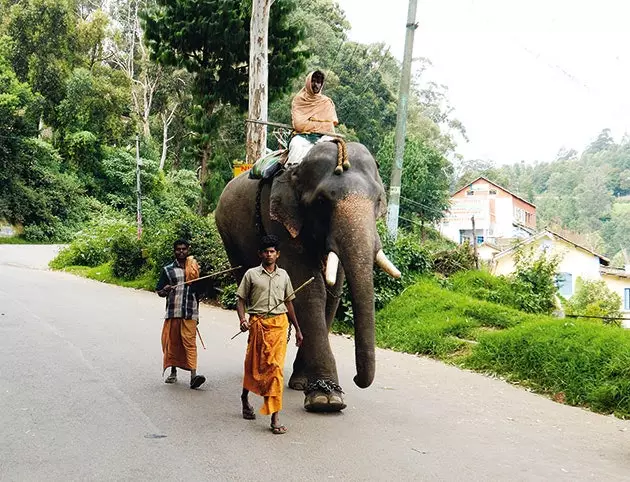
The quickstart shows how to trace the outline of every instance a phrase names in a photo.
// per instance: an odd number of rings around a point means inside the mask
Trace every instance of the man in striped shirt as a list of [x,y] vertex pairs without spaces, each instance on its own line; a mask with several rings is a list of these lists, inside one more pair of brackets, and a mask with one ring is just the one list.
[[158,296],[166,298],[166,306],[165,319],[162,332],[163,364],[163,371],[170,367],[171,371],[165,382],[174,384],[177,380],[177,367],[191,372],[190,388],[195,389],[202,385],[206,380],[204,376],[196,373],[197,361],[196,333],[198,322],[198,295],[193,284],[183,284],[199,277],[199,268],[193,257],[189,255],[189,242],[180,239],[173,244],[175,260],[171,263],[163,267],[156,289]]

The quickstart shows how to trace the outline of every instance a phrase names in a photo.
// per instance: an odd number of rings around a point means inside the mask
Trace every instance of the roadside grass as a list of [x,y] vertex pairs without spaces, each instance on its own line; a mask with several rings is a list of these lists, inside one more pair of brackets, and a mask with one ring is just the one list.
[[569,321],[556,319],[551,321],[545,320],[524,323],[511,329],[479,336],[478,343],[469,356],[462,360],[463,367],[502,376],[509,381],[523,383],[538,392],[548,394],[558,402],[587,407],[600,413],[612,413],[623,418],[630,418],[630,331],[589,321]]
[[443,289],[432,279],[424,279],[407,289],[401,296],[394,300],[376,315],[376,339],[379,346],[405,352],[432,356],[443,359],[456,356],[461,352],[464,346],[476,341],[483,329],[506,329],[535,318],[511,308],[480,300]]
[[30,242],[19,236],[0,236],[0,245],[5,244],[39,244]]
[[155,278],[153,273],[149,271],[142,274],[136,279],[129,281],[123,280],[114,276],[111,261],[95,267],[77,266],[68,266],[59,270],[102,282],[129,288],[140,289],[151,291],[155,290]]
[[[598,412],[630,419],[630,331],[589,321],[568,321],[541,315],[532,315],[504,306],[481,300],[443,288],[434,279],[424,279],[408,288],[376,315],[375,335],[377,346],[403,352],[430,356],[469,369],[501,377],[510,382],[528,387],[532,390],[549,396],[557,402],[586,407]],[[344,333],[353,333],[352,325],[336,323],[333,330]]]

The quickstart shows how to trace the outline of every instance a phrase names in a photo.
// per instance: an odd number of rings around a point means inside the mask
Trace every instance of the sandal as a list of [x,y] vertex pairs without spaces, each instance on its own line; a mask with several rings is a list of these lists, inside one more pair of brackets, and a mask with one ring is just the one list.
[[206,379],[203,375],[197,375],[191,379],[190,383],[190,387],[191,389],[195,389],[199,387],[204,383],[205,383]]
[[276,425],[278,426],[271,425],[270,428],[273,434],[284,434],[288,431],[287,430],[286,426],[282,425]]
[[177,380],[177,375],[172,373],[165,379],[165,383],[170,384],[175,383]]
[[256,415],[254,411],[253,407],[249,406],[250,407],[243,407],[242,410],[242,417],[247,420],[254,420],[256,419]]

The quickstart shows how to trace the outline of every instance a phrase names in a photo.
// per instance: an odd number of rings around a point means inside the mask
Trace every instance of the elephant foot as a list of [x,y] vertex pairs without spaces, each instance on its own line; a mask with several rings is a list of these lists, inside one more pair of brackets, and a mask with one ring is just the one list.
[[308,384],[306,376],[301,375],[297,375],[294,373],[290,378],[288,384],[289,388],[295,390],[302,391],[306,390]]
[[339,385],[331,381],[321,380],[318,380],[308,385],[304,391],[305,395],[304,408],[310,412],[335,412],[343,410],[346,406],[343,400],[343,391]]

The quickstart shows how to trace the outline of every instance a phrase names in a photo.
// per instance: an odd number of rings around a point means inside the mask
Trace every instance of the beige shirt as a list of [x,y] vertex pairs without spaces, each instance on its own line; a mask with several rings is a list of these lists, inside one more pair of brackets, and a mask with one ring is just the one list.
[[276,315],[288,312],[286,306],[283,302],[290,295],[289,301],[294,299],[292,284],[287,272],[283,269],[278,267],[272,273],[268,273],[262,265],[257,267],[249,269],[245,274],[241,282],[237,291],[237,296],[244,300],[246,304],[246,309],[249,314],[265,314],[272,310],[270,314]]

